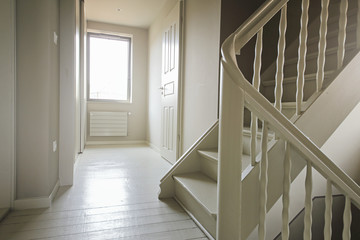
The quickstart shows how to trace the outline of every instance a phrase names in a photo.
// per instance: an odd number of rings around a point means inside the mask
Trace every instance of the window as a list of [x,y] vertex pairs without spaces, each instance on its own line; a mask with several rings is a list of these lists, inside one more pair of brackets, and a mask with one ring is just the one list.
[[89,33],[89,88],[88,96],[89,100],[110,100],[130,102],[131,97],[131,37],[126,37],[113,35],[94,33]]

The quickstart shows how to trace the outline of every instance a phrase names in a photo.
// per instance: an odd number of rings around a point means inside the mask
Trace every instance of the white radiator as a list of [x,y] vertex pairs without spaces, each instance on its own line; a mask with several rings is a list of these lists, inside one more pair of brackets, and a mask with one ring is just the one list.
[[127,136],[128,114],[128,112],[90,112],[90,136]]

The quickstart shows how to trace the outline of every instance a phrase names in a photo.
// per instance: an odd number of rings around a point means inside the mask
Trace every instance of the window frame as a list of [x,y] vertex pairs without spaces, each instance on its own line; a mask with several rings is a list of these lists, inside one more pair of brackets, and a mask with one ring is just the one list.
[[[133,36],[129,34],[126,34],[110,32],[105,31],[93,30],[88,29],[87,34],[87,90],[87,101],[91,102],[104,103],[132,103],[132,80],[133,72],[132,74],[133,66]],[[90,58],[91,54],[90,49],[90,40],[91,36],[94,36],[105,39],[125,39],[129,41],[129,56],[128,63],[129,61],[128,72],[128,78],[127,95],[127,99],[125,100],[107,99],[96,99],[90,98]]]

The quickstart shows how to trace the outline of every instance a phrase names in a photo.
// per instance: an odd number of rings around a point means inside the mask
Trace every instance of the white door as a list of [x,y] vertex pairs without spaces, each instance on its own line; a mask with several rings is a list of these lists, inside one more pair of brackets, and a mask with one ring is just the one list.
[[162,118],[162,137],[161,155],[171,163],[175,163],[178,157],[179,129],[178,125],[179,123],[178,116],[179,118],[179,80],[180,70],[179,72],[180,64],[180,53],[181,25],[180,16],[182,9],[182,1],[179,1],[166,18],[164,23],[162,49],[162,84],[160,88],[162,96],[162,112],[161,110]]

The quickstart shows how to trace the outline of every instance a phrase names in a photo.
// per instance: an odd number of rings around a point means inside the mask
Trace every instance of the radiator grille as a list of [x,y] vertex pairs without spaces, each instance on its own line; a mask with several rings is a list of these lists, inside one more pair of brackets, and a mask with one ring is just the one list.
[[127,131],[128,119],[128,113],[126,112],[90,112],[90,136],[126,136],[128,135]]

